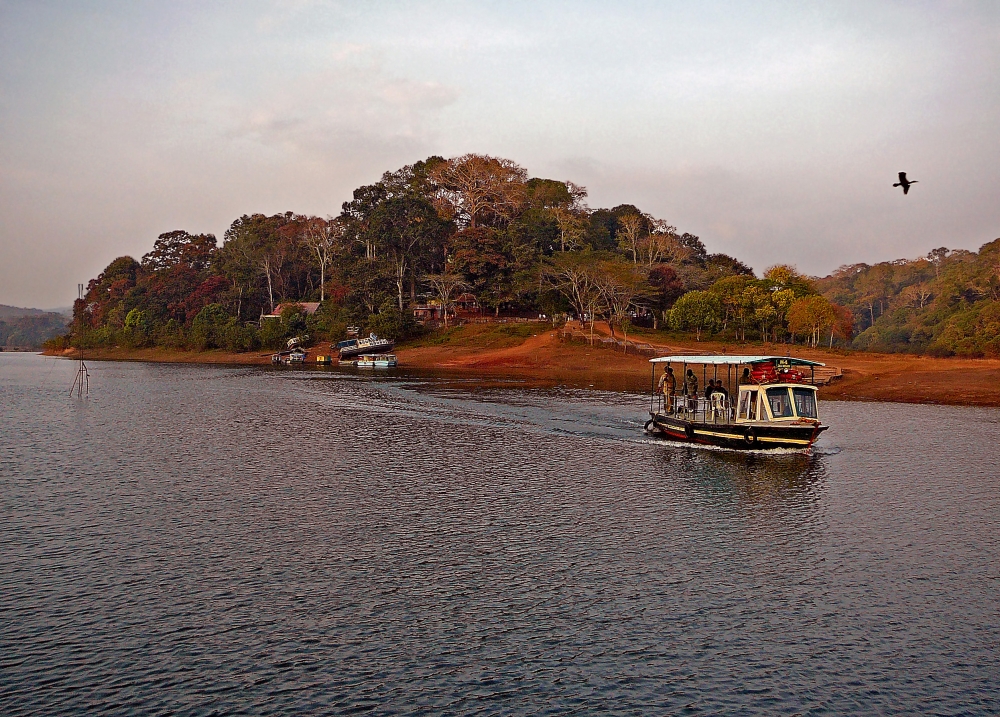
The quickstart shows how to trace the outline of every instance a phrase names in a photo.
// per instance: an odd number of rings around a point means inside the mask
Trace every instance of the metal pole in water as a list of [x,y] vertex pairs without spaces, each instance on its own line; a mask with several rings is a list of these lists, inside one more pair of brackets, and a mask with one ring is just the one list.
[[[89,372],[84,361],[84,351],[81,347],[81,354],[78,368],[70,393],[71,398],[75,390],[77,392],[78,398],[89,397]],[[82,300],[84,297],[84,284],[78,284],[78,299]]]

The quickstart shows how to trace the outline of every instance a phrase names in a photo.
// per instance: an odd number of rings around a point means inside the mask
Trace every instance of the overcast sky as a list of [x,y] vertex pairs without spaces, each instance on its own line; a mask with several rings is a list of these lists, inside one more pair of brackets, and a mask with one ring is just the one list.
[[[571,180],[588,187],[591,208],[630,203],[701,237],[710,251],[731,253],[759,270],[781,261],[820,276],[845,263],[919,256],[938,246],[974,249],[1000,235],[1000,2],[544,2],[57,2],[0,2],[0,303],[48,308],[71,304],[77,288],[119,255],[142,256],[160,233],[177,229],[221,235],[244,212],[337,214],[355,187],[431,154],[487,153],[514,159],[535,176]],[[902,169],[919,182],[906,197],[891,185]]]

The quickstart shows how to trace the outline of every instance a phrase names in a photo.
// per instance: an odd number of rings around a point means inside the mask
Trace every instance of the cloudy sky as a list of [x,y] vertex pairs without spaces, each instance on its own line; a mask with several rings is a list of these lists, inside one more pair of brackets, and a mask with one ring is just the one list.
[[[974,249],[1000,235],[1000,3],[996,2],[545,2],[72,2],[0,1],[0,303],[48,308],[71,304],[77,289],[119,254],[143,255],[160,233],[175,229],[222,234],[235,217],[251,212],[336,214],[356,186],[377,180],[382,172],[436,154],[488,153],[514,159],[535,176],[572,180],[589,188],[591,207],[631,203],[701,237],[710,250],[730,253],[758,268],[787,261],[812,274],[826,274],[842,264],[918,256],[937,246]],[[920,182],[906,197],[890,186],[901,169]]]

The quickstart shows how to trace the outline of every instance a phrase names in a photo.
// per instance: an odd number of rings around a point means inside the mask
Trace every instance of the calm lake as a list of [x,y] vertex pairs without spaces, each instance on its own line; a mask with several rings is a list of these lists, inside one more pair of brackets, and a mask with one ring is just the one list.
[[997,714],[1000,705],[1000,410],[823,402],[820,417],[831,426],[812,455],[751,455],[678,446],[644,438],[645,396],[466,382],[393,374],[94,362],[89,401],[69,397],[75,362],[0,352],[0,714],[570,714]]

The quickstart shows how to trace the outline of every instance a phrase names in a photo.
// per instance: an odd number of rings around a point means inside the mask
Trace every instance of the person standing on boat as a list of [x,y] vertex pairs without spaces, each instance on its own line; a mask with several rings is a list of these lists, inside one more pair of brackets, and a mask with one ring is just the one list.
[[752,381],[751,373],[749,368],[744,368],[743,373],[739,380],[739,385],[751,385]]
[[691,369],[688,369],[685,378],[685,393],[687,397],[689,410],[697,410],[698,392],[698,382],[696,377]]
[[674,375],[672,367],[666,366],[658,384],[658,391],[664,395],[665,399],[667,412],[672,414],[674,406],[674,399],[676,392],[676,379]]

